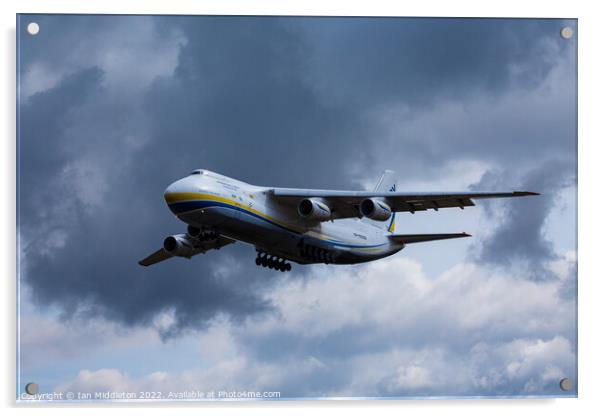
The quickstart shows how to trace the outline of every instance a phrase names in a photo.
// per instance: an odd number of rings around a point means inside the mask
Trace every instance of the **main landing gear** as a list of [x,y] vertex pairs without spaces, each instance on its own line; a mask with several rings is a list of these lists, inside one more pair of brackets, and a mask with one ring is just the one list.
[[267,267],[271,269],[275,269],[281,271],[281,272],[290,271],[292,268],[291,264],[286,261],[287,260],[261,251],[259,251],[255,262],[257,266]]
[[311,245],[306,244],[302,238],[298,244],[301,256],[314,262],[322,263],[326,264],[333,263],[332,253],[325,249]]
[[188,224],[187,230],[187,234],[192,237],[200,241],[209,241],[217,239],[219,237],[219,233],[212,229],[202,229],[189,225]]

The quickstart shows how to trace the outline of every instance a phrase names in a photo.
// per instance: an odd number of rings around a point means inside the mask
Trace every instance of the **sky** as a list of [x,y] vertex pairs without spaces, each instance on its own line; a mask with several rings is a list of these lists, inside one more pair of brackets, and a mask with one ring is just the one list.
[[[20,15],[18,49],[18,216],[20,311],[18,388],[33,380],[44,391],[279,391],[282,397],[376,397],[574,395],[577,389],[576,322],[577,251],[576,246],[576,20],[148,16]],[[164,237],[186,229],[166,208],[162,194],[167,185],[196,168],[205,168],[257,185],[310,188],[372,189],[383,169],[396,170],[400,191],[534,191],[541,196],[501,201],[479,201],[475,208],[398,215],[397,233],[469,232],[474,238],[413,245],[392,257],[357,266],[296,265],[287,275],[254,266],[255,249],[241,242],[190,260],[174,259],[146,269],[136,262],[159,247]],[[557,385],[563,376],[573,380],[573,390],[563,394]],[[24,31],[30,20],[40,23],[40,33],[32,37]],[[575,37],[564,40],[558,33],[564,25],[574,28]]]

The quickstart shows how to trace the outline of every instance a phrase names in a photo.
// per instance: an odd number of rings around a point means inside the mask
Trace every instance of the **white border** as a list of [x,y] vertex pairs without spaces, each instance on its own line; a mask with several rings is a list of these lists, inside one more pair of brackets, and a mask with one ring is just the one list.
[[[259,14],[282,15],[372,15],[498,17],[563,17],[579,19],[579,299],[579,399],[558,399],[395,401],[342,401],[187,403],[178,404],[179,410],[191,413],[207,408],[224,413],[237,413],[243,408],[254,415],[272,412],[306,413],[310,409],[325,413],[334,410],[358,415],[373,410],[384,413],[415,411],[430,413],[441,412],[456,414],[505,414],[520,411],[550,415],[573,413],[586,414],[600,407],[600,350],[600,298],[602,291],[600,268],[594,263],[600,231],[600,203],[599,181],[600,129],[601,66],[599,41],[602,37],[600,21],[593,2],[551,1],[536,3],[512,0],[499,1],[495,3],[469,0],[408,2],[379,1],[312,0],[300,2],[268,0],[195,1],[191,0],[90,0],[20,1],[10,0],[1,2],[3,32],[2,77],[4,97],[0,113],[5,132],[2,142],[2,182],[4,199],[1,205],[3,237],[1,243],[3,272],[2,304],[4,336],[1,345],[4,362],[0,388],[3,407],[15,407],[15,338],[15,47],[15,13],[114,13],[137,14]],[[171,404],[159,403],[148,406],[120,403],[111,405],[97,405],[88,411],[98,414],[105,413],[108,406],[114,412],[163,414]],[[79,413],[82,409],[72,405],[56,405],[43,411],[50,414]],[[21,414],[36,410],[30,408],[18,410]]]

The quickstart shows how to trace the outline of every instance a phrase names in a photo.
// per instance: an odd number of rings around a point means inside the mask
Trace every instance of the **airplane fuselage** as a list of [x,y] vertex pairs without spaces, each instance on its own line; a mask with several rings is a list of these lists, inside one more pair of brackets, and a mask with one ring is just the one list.
[[166,190],[164,197],[171,211],[182,221],[190,226],[203,230],[212,230],[231,239],[244,242],[255,246],[259,252],[303,264],[320,263],[350,264],[365,262],[389,256],[403,249],[404,245],[387,238],[390,233],[357,219],[344,219],[321,222],[300,217],[296,206],[283,203],[271,198],[267,188],[249,184],[205,170],[200,170],[171,184]]

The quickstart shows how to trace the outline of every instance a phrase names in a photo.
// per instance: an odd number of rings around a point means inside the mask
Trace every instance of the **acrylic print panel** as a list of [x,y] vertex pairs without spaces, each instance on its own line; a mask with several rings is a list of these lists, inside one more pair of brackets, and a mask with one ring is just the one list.
[[573,397],[577,396],[576,105],[577,20],[552,19],[496,19],[61,15],[17,15],[18,91],[18,401],[51,401],[263,399],[489,397]]

